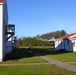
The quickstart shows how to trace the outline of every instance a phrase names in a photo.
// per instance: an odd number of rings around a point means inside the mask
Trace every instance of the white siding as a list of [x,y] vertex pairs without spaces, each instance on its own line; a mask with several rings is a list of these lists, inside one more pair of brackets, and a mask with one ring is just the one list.
[[73,52],[76,52],[76,39],[74,40],[72,40],[73,46]]
[[63,45],[65,50],[68,51],[73,51],[73,44],[71,40],[67,39],[63,40],[64,45]]
[[0,3],[0,61],[4,60],[3,59],[3,44],[4,46],[3,39],[3,7]]
[[6,17],[8,17],[6,12],[7,12],[6,6],[6,2],[4,3],[0,3],[0,61],[3,61],[3,59],[5,56],[7,51],[6,50],[6,42],[5,44],[6,40],[5,42],[6,38],[5,31],[5,26],[8,25],[8,18]]
[[56,40],[55,43],[55,50],[59,50],[62,49],[62,41],[60,40]]
[[57,49],[58,45],[58,41],[56,39],[55,44],[55,50],[58,50],[58,47]]

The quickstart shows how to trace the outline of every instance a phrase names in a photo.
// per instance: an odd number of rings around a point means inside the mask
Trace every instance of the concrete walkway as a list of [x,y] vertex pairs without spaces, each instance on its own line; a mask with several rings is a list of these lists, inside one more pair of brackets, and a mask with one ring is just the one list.
[[0,66],[19,66],[30,65],[39,65],[46,64],[50,64],[48,63],[23,63],[19,64],[21,63],[17,64],[15,63],[13,64],[0,64]]
[[76,72],[76,66],[73,66],[65,62],[63,62],[49,58],[45,56],[41,56],[37,54],[40,58],[44,59],[50,63],[48,64],[53,64],[57,66],[65,69],[73,72]]
[[[76,72],[76,66],[70,65],[69,63],[63,62],[49,58],[49,57],[38,55],[40,54],[34,54],[41,58],[49,62],[49,64],[53,64],[57,66],[65,69],[73,72]],[[29,51],[27,51],[31,53],[33,52]]]

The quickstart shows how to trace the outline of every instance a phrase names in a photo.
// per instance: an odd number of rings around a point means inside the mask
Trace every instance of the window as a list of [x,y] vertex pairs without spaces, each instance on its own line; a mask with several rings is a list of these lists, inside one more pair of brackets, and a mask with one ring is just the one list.
[[67,39],[67,45],[69,45],[69,39]]

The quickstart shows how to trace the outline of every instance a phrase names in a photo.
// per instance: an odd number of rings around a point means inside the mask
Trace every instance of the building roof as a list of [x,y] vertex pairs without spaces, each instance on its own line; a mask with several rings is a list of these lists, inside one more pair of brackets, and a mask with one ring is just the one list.
[[7,0],[0,0],[0,3],[3,3]]
[[76,38],[76,36],[75,36],[71,38]]
[[76,33],[71,33],[73,34],[68,34],[59,38],[55,39],[58,40],[69,38],[71,37],[74,38],[76,38],[76,36],[72,37],[74,35],[76,34]]
[[76,36],[73,36],[75,37],[71,37],[74,39],[76,38]]

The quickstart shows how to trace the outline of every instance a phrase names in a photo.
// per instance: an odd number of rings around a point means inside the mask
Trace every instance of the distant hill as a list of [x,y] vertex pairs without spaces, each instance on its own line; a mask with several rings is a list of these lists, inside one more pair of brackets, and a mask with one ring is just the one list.
[[51,37],[58,38],[67,34],[68,33],[64,30],[59,30],[61,31],[56,31],[47,33],[40,35],[41,38],[48,39],[53,38]]

